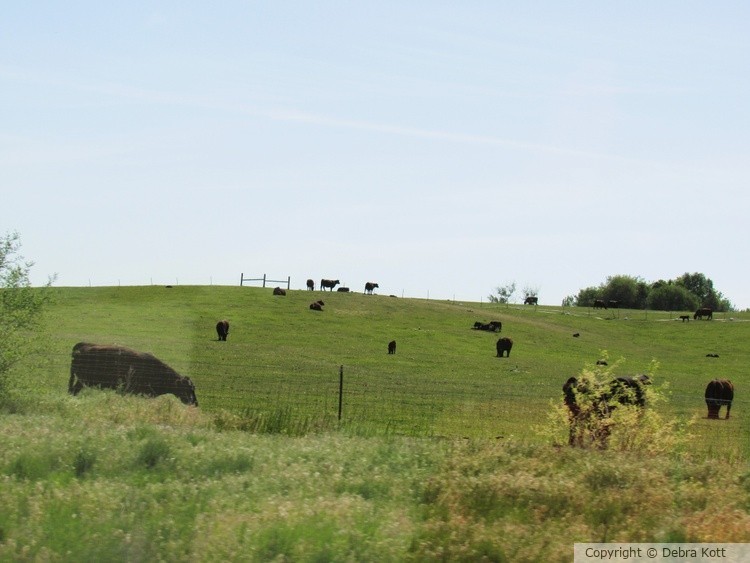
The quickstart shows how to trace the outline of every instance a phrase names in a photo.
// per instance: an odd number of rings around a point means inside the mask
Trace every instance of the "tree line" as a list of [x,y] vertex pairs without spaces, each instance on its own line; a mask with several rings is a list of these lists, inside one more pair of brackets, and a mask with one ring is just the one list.
[[567,296],[563,302],[563,306],[593,306],[596,299],[617,301],[620,307],[627,308],[672,311],[688,311],[703,307],[710,307],[713,311],[722,312],[733,310],[733,305],[723,294],[715,289],[713,281],[702,273],[686,273],[674,279],[647,282],[640,278],[626,275],[609,276],[601,285],[581,289],[576,296]]

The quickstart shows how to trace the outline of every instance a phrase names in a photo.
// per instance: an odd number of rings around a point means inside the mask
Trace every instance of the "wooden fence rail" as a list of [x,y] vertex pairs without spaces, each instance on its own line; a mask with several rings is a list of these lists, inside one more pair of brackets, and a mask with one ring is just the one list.
[[266,283],[286,283],[287,289],[288,291],[290,288],[290,276],[288,276],[286,280],[276,280],[268,279],[265,273],[262,278],[245,278],[243,273],[241,273],[240,286],[244,286],[244,282],[262,281],[262,287],[266,288]]

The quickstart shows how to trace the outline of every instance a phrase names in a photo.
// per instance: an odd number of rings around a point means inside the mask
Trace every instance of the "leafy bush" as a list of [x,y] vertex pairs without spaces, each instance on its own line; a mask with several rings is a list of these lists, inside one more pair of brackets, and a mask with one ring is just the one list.
[[[0,403],[8,399],[9,386],[8,373],[10,369],[24,354],[30,347],[29,330],[36,327],[41,313],[50,295],[45,291],[35,291],[31,286],[29,278],[30,269],[33,263],[24,261],[18,253],[20,246],[20,236],[16,233],[0,237]],[[52,284],[50,279],[46,287]]]
[[[633,395],[628,398],[631,404],[623,404],[611,390],[611,383],[616,376],[614,372],[622,364],[621,360],[610,365],[585,366],[582,370],[573,389],[577,412],[573,412],[565,403],[552,404],[547,427],[540,430],[557,446],[565,444],[586,448],[609,449],[619,451],[633,451],[651,454],[680,452],[687,442],[686,425],[680,426],[677,420],[668,420],[652,407],[666,400],[667,385],[648,384],[641,386],[645,399],[645,407],[638,406]],[[653,383],[658,364],[653,361],[647,375]],[[607,358],[607,352],[603,351],[602,356]]]

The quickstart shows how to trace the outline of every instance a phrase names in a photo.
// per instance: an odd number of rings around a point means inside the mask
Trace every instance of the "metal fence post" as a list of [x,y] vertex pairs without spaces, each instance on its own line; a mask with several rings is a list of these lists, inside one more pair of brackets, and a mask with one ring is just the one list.
[[343,365],[341,365],[339,371],[339,395],[338,416],[338,420],[341,421],[342,415],[343,393],[343,375],[344,371],[343,369]]

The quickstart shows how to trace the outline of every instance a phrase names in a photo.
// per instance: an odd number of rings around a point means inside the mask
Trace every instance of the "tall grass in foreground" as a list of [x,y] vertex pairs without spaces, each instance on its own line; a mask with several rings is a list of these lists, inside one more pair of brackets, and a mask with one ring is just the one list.
[[408,561],[441,560],[462,561],[570,561],[575,541],[643,541],[750,542],[750,471],[745,464],[693,456],[690,451],[652,453],[637,447],[622,451],[592,451],[516,440],[423,438],[363,435],[367,427],[307,432],[284,429],[284,412],[254,429],[235,430],[232,423],[251,424],[252,416],[225,419],[184,406],[171,395],[149,400],[109,392],[85,392],[79,396],[21,397],[14,412],[0,415],[0,560],[99,561],[271,561]]

